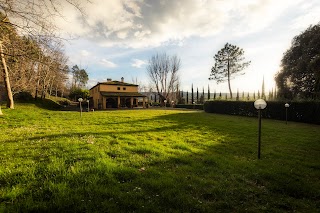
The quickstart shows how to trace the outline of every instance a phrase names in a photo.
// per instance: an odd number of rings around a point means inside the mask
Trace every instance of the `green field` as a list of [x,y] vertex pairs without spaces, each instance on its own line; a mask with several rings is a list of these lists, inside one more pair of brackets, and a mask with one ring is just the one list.
[[257,160],[257,118],[251,118],[211,114],[200,111],[172,110],[133,110],[85,112],[80,119],[79,112],[70,112],[52,111],[37,107],[32,104],[18,104],[15,110],[2,109],[4,116],[0,117],[0,212],[295,212],[320,212],[320,126],[289,122],[287,126],[284,121],[263,120],[261,160]]

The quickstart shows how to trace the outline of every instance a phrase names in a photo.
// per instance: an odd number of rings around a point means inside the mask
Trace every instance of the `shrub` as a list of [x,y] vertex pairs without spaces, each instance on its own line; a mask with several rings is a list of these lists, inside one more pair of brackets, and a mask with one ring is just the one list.
[[[252,116],[257,116],[257,111],[254,107],[253,102],[239,101],[207,101],[204,105],[205,112],[214,113],[227,114],[231,115]],[[289,102],[290,106],[288,109],[288,121],[304,122],[307,123],[320,124],[320,102],[304,101],[306,102]],[[268,101],[266,109],[262,111],[262,116],[266,118],[282,120],[285,120],[286,112],[284,105],[286,103],[282,101]]]
[[24,92],[20,92],[14,95],[14,100],[22,102],[29,102],[33,100],[34,99],[32,95],[31,96],[30,92],[22,91]]

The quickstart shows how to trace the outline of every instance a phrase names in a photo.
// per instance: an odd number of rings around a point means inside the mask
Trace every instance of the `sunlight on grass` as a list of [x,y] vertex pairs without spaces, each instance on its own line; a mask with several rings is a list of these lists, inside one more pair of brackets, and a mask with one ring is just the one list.
[[22,211],[67,211],[128,212],[139,211],[152,212],[175,211],[181,212],[200,211],[301,211],[314,212],[319,208],[320,174],[320,143],[319,126],[305,124],[291,123],[287,125],[282,121],[263,120],[262,161],[256,160],[257,120],[252,118],[208,114],[200,111],[166,110],[141,110],[101,111],[84,113],[81,119],[78,112],[65,112],[53,111],[37,108],[31,104],[19,104],[16,110],[3,109],[5,115],[0,118],[1,131],[0,136],[0,191],[1,209],[9,212]]

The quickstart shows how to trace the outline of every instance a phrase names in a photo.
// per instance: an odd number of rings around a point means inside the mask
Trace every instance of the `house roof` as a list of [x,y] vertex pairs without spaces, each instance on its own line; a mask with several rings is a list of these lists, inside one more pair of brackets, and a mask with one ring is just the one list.
[[119,81],[108,81],[106,82],[99,82],[94,86],[90,89],[90,90],[101,84],[104,85],[111,85],[126,86],[133,86],[138,87],[138,85],[129,83],[127,83]]
[[101,95],[107,97],[119,97],[117,96],[122,97],[146,97],[146,96],[140,93],[136,92],[100,92]]

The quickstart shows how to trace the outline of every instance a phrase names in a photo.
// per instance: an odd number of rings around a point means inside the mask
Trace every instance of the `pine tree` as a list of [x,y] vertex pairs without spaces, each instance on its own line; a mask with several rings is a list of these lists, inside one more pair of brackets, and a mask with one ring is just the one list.
[[224,47],[220,50],[218,52],[214,57],[215,63],[213,67],[211,68],[211,72],[209,80],[214,80],[218,83],[227,81],[228,82],[229,92],[232,100],[231,79],[236,75],[240,75],[244,74],[243,70],[250,65],[251,61],[245,62],[244,59],[245,61],[244,53],[243,49],[240,48],[235,45],[230,44],[226,43]]

